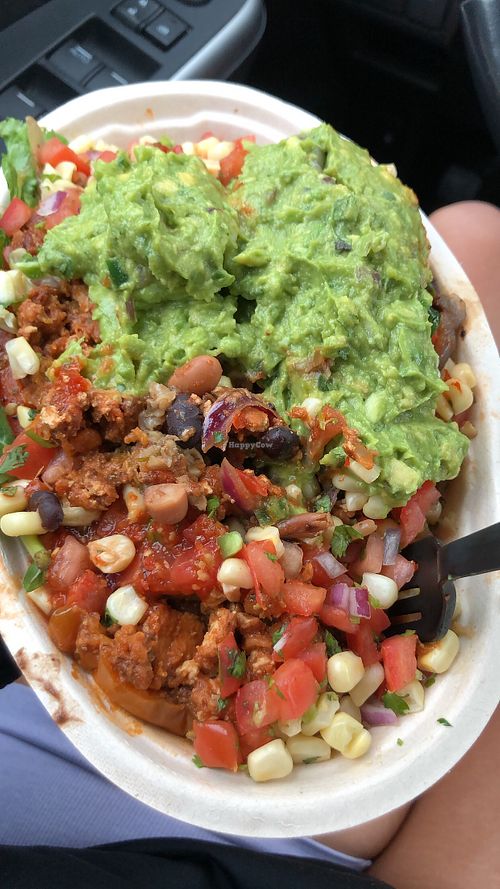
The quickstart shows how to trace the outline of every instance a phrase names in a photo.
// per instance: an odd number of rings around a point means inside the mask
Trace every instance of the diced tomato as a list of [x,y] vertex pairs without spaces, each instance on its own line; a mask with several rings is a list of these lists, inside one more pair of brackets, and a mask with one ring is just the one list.
[[[242,654],[239,649],[232,631],[222,640],[218,647],[219,669],[219,677],[221,685],[220,696],[226,698],[235,693],[244,681],[244,670],[235,669],[238,665],[239,658]],[[241,675],[235,675],[235,673],[241,673]]]
[[328,626],[333,627],[349,634],[354,634],[358,632],[360,624],[352,622],[347,612],[341,607],[330,604],[324,604],[320,612],[320,619],[322,623]]
[[255,142],[255,136],[245,136],[236,140],[234,148],[231,153],[220,161],[219,179],[223,185],[227,186],[231,180],[235,178],[241,173],[246,155],[248,154],[248,150],[244,147],[243,142],[248,141]]
[[205,766],[215,768],[220,768],[237,771],[241,758],[238,736],[234,726],[229,722],[218,720],[203,723],[193,722],[194,744],[195,751]]
[[301,615],[307,617],[319,613],[326,596],[326,589],[296,580],[290,580],[284,582],[283,592],[287,611],[291,614]]
[[364,572],[369,572],[379,574],[381,570],[382,566],[384,547],[383,539],[375,534],[371,534],[367,539],[365,550],[362,556],[350,565],[350,573],[355,576],[361,578]]
[[26,224],[31,217],[33,211],[24,201],[15,196],[11,201],[0,219],[0,228],[10,237],[24,225]]
[[50,164],[55,168],[60,162],[69,161],[75,164],[78,172],[90,177],[91,169],[89,163],[81,156],[77,154],[67,145],[62,142],[56,137],[52,138],[42,143],[38,151],[38,158],[40,165]]
[[272,614],[278,615],[284,611],[283,589],[284,583],[284,572],[277,560],[275,547],[270,540],[249,542],[243,549],[241,555],[248,564],[253,579],[257,603]]
[[64,198],[58,210],[46,217],[44,217],[44,221],[46,229],[51,229],[60,223],[65,219],[71,216],[76,215],[80,212],[80,192],[74,188],[70,188],[66,193]]
[[9,473],[13,476],[20,479],[32,479],[42,470],[47,467],[53,458],[60,453],[60,448],[45,447],[41,445],[28,436],[23,430],[5,450],[3,456],[0,461],[0,468],[4,458],[13,448],[21,447],[25,449],[28,455],[26,461],[19,467],[9,470]]
[[327,664],[326,645],[322,642],[318,642],[312,644],[297,654],[297,658],[307,664],[317,681],[321,683],[325,679],[327,670]]
[[92,570],[86,569],[69,588],[67,598],[67,605],[75,604],[87,612],[97,612],[102,615],[104,613],[107,599],[110,593],[110,590],[103,575],[99,575]]
[[203,544],[212,539],[217,538],[226,532],[225,528],[221,523],[205,514],[202,514],[193,522],[184,528],[182,533],[185,540],[193,544]]
[[371,607],[371,617],[367,622],[375,634],[379,635],[385,631],[391,624],[390,619],[384,610],[380,608]]
[[416,569],[416,562],[408,560],[400,554],[397,554],[395,564],[388,566],[384,566],[381,573],[385,576],[389,577],[395,581],[400,590],[404,585],[410,581],[414,574]]
[[382,657],[388,691],[394,692],[399,690],[415,679],[415,675],[417,667],[416,652],[417,634],[396,635],[384,640],[381,646]]
[[246,760],[247,756],[254,750],[257,749],[275,738],[275,734],[271,726],[268,725],[248,732],[246,734],[240,735],[240,747],[243,758]]
[[316,701],[318,693],[318,684],[309,666],[300,659],[290,659],[280,666],[273,676],[273,680],[270,689],[270,694],[274,694],[278,705],[279,720],[284,722],[301,717]]
[[425,522],[425,517],[431,508],[440,498],[440,493],[431,481],[426,481],[416,493],[411,497],[406,505],[399,510],[392,510],[395,517],[399,519],[402,533],[401,538],[401,548],[403,548],[412,542],[423,529]]
[[203,544],[187,550],[183,554],[176,555],[171,566],[170,575],[171,587],[170,592],[182,595],[191,595],[195,593],[201,599],[206,598],[212,590],[217,587],[217,572],[223,560],[216,540],[212,539]]
[[271,695],[269,686],[265,680],[254,680],[240,687],[236,696],[235,709],[238,732],[243,736],[278,720],[279,713],[279,701],[276,695]]
[[350,649],[361,658],[365,667],[375,664],[381,660],[381,654],[374,639],[374,632],[368,621],[362,620],[358,627],[358,632],[355,634],[350,634],[347,638],[347,643]]
[[293,658],[297,656],[299,652],[309,646],[318,630],[318,625],[317,620],[313,617],[292,617],[290,621],[286,624],[283,634],[278,641],[276,650],[283,659]]

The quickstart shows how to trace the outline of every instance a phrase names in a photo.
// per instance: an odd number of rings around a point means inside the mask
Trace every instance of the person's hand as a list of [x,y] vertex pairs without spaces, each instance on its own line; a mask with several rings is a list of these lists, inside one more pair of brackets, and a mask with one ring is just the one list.
[[0,689],[17,680],[22,675],[16,663],[12,657],[0,635]]

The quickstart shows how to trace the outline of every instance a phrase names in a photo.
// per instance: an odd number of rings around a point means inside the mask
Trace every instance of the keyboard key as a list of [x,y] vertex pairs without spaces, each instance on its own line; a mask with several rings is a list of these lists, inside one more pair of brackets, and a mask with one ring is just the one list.
[[96,57],[92,52],[76,41],[72,41],[64,44],[50,56],[51,63],[65,76],[79,83],[83,83],[96,72],[101,65],[100,61]]
[[6,117],[14,117],[22,119],[28,115],[37,118],[46,110],[43,108],[23,91],[14,85],[0,93],[0,119]]
[[154,15],[160,11],[160,4],[154,0],[131,0],[126,0],[114,9],[114,15],[124,24],[134,29],[138,29]]
[[157,18],[149,25],[145,29],[145,34],[166,50],[182,35],[186,32],[186,25],[171,13],[165,12]]
[[116,86],[128,84],[128,80],[117,72],[106,68],[104,68],[93,76],[86,84],[86,90],[91,91]]

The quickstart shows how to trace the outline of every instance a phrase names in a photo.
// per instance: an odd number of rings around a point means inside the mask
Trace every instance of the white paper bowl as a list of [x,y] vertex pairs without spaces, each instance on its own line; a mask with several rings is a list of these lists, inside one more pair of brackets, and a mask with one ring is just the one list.
[[[471,638],[463,638],[460,655],[453,668],[427,691],[425,712],[404,718],[396,727],[374,729],[371,752],[356,762],[337,757],[325,764],[297,767],[288,779],[262,785],[253,783],[246,775],[193,767],[191,744],[144,724],[121,712],[107,708],[91,679],[57,651],[48,638],[41,615],[19,590],[19,583],[1,566],[0,631],[39,698],[77,748],[101,772],[131,795],[159,810],[202,827],[234,834],[281,837],[316,834],[347,828],[383,814],[422,793],[454,765],[477,738],[499,701],[500,671],[500,591],[493,575],[457,583],[462,605],[461,623],[471,628]],[[262,93],[230,83],[202,82],[157,82],[114,88],[81,97],[50,113],[43,122],[72,138],[85,132],[122,145],[145,133],[168,134],[178,141],[195,140],[208,128],[226,139],[253,132],[260,143],[274,141],[319,123],[313,115]],[[460,536],[499,520],[499,445],[494,398],[500,367],[493,339],[477,296],[454,257],[426,219],[434,271],[442,287],[459,294],[468,304],[467,334],[458,357],[471,363],[479,380],[474,420],[480,433],[473,442],[460,479],[451,486],[447,511]],[[453,725],[448,729],[436,721],[443,716]]]

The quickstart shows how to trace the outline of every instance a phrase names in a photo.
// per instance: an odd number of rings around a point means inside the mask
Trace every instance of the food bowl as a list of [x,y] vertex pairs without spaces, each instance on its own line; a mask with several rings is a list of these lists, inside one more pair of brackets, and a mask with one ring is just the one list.
[[[192,761],[193,748],[187,741],[142,723],[108,704],[90,676],[56,649],[47,635],[44,619],[20,588],[21,557],[10,540],[0,570],[0,632],[43,705],[79,750],[104,775],[134,797],[166,814],[202,827],[233,834],[280,837],[317,834],[344,829],[379,816],[418,796],[451,768],[475,741],[498,703],[500,683],[500,591],[496,575],[457,582],[461,606],[459,621],[464,631],[461,652],[449,673],[443,676],[427,691],[425,711],[402,718],[397,726],[374,728],[372,749],[362,759],[351,761],[339,756],[318,765],[297,767],[288,779],[256,785],[245,774],[195,768]],[[207,129],[228,140],[252,132],[260,143],[272,142],[319,124],[313,115],[265,94],[233,84],[194,81],[137,84],[100,91],[76,99],[46,116],[42,123],[71,139],[84,133],[124,146],[144,134],[168,134],[176,141],[197,140]],[[432,248],[431,259],[435,277],[443,289],[458,294],[467,304],[467,334],[456,357],[471,364],[478,380],[474,422],[478,429],[460,478],[449,486],[441,532],[453,536],[461,536],[499,520],[498,461],[500,450],[494,395],[500,367],[494,342],[477,295],[456,260],[428,221],[424,218]],[[4,183],[0,201],[7,202]]]

